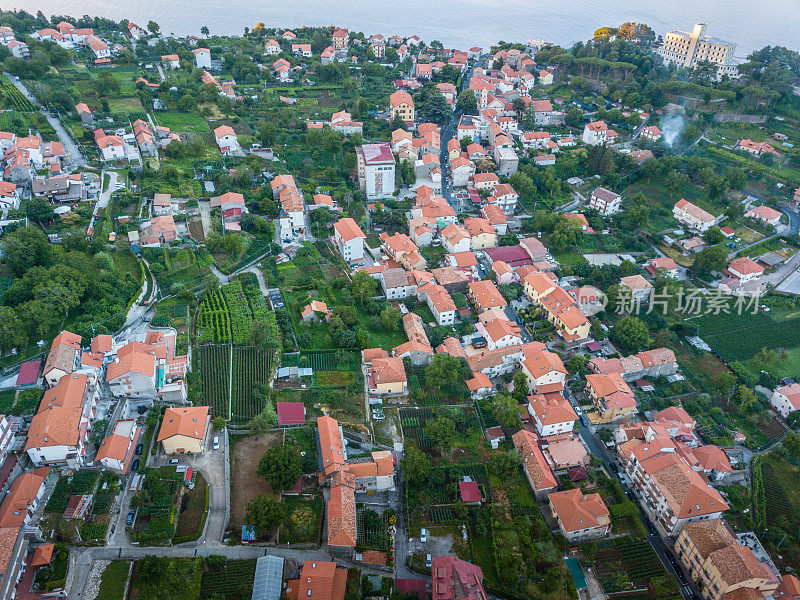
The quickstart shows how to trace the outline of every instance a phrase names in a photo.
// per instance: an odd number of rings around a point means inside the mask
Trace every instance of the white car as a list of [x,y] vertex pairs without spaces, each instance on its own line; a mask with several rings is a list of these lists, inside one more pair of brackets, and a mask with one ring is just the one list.
[[427,541],[427,532],[425,528],[422,528],[420,532],[420,542],[422,543],[426,543]]

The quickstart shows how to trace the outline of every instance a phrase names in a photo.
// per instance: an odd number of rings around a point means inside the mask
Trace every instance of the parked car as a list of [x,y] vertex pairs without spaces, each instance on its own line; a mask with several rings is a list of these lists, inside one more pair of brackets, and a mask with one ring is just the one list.
[[219,436],[214,436],[212,446],[213,449],[216,450],[220,448]]
[[136,454],[138,456],[142,454],[143,449],[143,445],[144,444],[140,443],[136,446],[135,452],[135,456]]
[[431,568],[432,564],[432,556],[431,554],[427,554],[426,557],[426,565],[425,563],[426,568]]
[[424,543],[427,542],[427,532],[425,528],[422,528],[420,532],[420,542]]
[[179,459],[175,458],[174,458],[169,461],[170,466],[171,465],[176,465],[179,463]]
[[139,464],[140,464],[140,460],[137,458],[132,461],[131,468],[134,471],[138,470]]
[[126,529],[130,529],[132,526],[134,521],[135,515],[135,511],[131,511],[127,514],[126,519]]

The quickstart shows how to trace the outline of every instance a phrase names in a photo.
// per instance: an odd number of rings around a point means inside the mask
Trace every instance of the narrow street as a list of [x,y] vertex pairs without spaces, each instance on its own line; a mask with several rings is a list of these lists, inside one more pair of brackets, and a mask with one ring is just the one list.
[[63,127],[59,119],[53,116],[49,113],[17,78],[7,73],[3,73],[14,85],[34,106],[38,107],[50,125],[53,127],[69,158],[69,166],[68,170],[73,170],[84,167],[88,164],[87,163],[79,148]]

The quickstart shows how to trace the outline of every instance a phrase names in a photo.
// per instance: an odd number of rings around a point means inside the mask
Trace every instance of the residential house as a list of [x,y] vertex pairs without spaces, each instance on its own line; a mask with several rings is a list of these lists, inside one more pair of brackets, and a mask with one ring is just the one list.
[[100,150],[103,161],[110,161],[124,159],[126,156],[125,145],[121,137],[116,135],[107,135],[101,128],[94,131],[95,142]]
[[680,199],[675,205],[673,209],[673,215],[677,220],[693,230],[703,233],[720,221],[721,217],[715,217],[703,209],[684,199]]
[[567,433],[571,433],[578,417],[570,402],[558,391],[528,396],[527,410],[534,421],[538,435],[545,437]]
[[139,227],[139,245],[145,247],[150,247],[165,246],[177,240],[177,231],[174,220],[172,215],[154,217],[141,223]]
[[667,348],[658,348],[627,357],[607,359],[602,357],[590,359],[588,366],[592,372],[599,374],[618,374],[627,382],[645,378],[667,377],[676,373],[678,366],[674,352]]
[[318,300],[311,300],[309,304],[305,306],[301,314],[302,320],[307,323],[314,322],[318,322],[322,320],[328,321],[332,314],[328,308],[326,303]]
[[96,388],[94,379],[90,380],[86,374],[72,373],[62,377],[54,386],[45,391],[37,412],[32,419],[27,438],[25,449],[31,461],[37,466],[44,465],[48,466],[57,465],[72,469],[77,469],[84,464],[88,433],[94,418],[96,407]]
[[767,206],[761,205],[751,209],[744,214],[744,217],[760,221],[776,228],[779,225],[782,213],[779,211]]
[[528,381],[529,390],[533,393],[563,392],[566,379],[567,371],[558,355],[546,349],[545,343],[537,342],[529,342],[523,346],[524,357],[520,362],[520,366]]
[[140,151],[143,156],[156,156],[158,151],[158,144],[148,124],[144,121],[138,118],[133,124],[133,134]]
[[397,116],[404,122],[408,124],[414,122],[415,116],[415,107],[414,102],[410,94],[403,90],[398,90],[390,95],[390,104],[389,109],[391,117]]
[[492,205],[498,206],[502,210],[505,215],[512,215],[515,211],[519,197],[519,195],[510,184],[504,183],[497,183],[493,188],[493,192],[487,202]]
[[539,446],[539,438],[533,433],[523,428],[512,436],[512,440],[516,449],[521,454],[523,471],[537,501],[544,501],[550,493],[557,489],[558,485],[557,481]]
[[496,307],[501,308],[507,305],[507,302],[492,281],[488,280],[482,280],[480,281],[473,281],[468,284],[468,298],[479,313]]
[[0,181],[0,207],[11,210],[18,209],[21,195],[21,187],[19,189],[15,183],[4,181]]
[[162,216],[170,214],[173,214],[173,208],[170,194],[159,193],[155,193],[153,198],[152,209],[154,215],[158,216]]
[[282,53],[282,49],[279,42],[274,39],[270,39],[265,43],[264,52],[265,55],[274,55]]
[[665,256],[657,258],[649,259],[644,267],[650,274],[654,276],[662,273],[672,278],[677,279],[680,274],[680,269],[672,258]]
[[431,562],[432,600],[485,600],[487,595],[483,588],[483,573],[480,567],[471,563],[452,556],[434,556]]
[[611,522],[610,513],[599,493],[584,494],[580,488],[550,493],[548,499],[551,512],[565,538],[571,542],[581,541],[607,535],[611,529]]
[[132,342],[120,348],[114,361],[107,366],[106,373],[106,380],[113,396],[118,397],[143,398],[155,399],[157,395],[157,367],[158,359],[154,348],[136,342]]
[[380,275],[381,286],[387,300],[391,301],[403,299],[414,296],[416,296],[417,286],[411,272],[405,270],[401,268],[391,268],[383,271]]
[[488,203],[481,207],[481,215],[486,218],[493,227],[498,237],[507,234],[507,218],[502,208],[495,204],[488,204]]
[[635,275],[627,276],[620,278],[620,286],[621,290],[624,294],[628,294],[633,303],[645,303],[649,302],[654,286],[641,275],[637,274]]
[[241,152],[241,147],[239,143],[238,138],[232,127],[226,125],[222,125],[214,129],[214,133],[217,144],[222,154],[226,155],[237,154]]
[[408,358],[413,365],[427,365],[433,357],[434,353],[424,328],[424,325],[420,316],[412,312],[407,312],[402,319],[403,325],[408,341],[392,349],[392,355],[401,359]]
[[601,419],[610,421],[631,416],[637,412],[637,404],[635,395],[621,375],[617,373],[609,373],[605,374],[590,374],[585,376],[586,382],[586,390],[592,403]]
[[368,388],[370,393],[376,395],[399,395],[407,393],[408,387],[408,383],[402,358],[396,357],[391,357],[387,358],[380,358],[373,360],[369,371],[368,382]]
[[470,236],[463,227],[453,224],[448,224],[440,233],[440,237],[442,241],[442,245],[448,253],[453,253],[467,251],[471,249],[470,244],[471,240]]
[[483,218],[469,217],[464,220],[464,226],[470,237],[470,249],[474,251],[489,248],[497,247],[497,234],[494,228],[488,220]]
[[93,122],[94,118],[92,113],[88,106],[84,103],[78,103],[75,107],[77,113],[83,125],[89,125]]
[[[305,560],[299,574],[299,579],[291,579],[287,581],[285,596],[288,600],[300,600],[308,598],[314,600],[344,600],[347,583],[347,569],[338,567],[335,562],[316,560]],[[266,594],[265,598],[272,598]]]
[[417,293],[419,299],[425,301],[430,309],[438,325],[442,326],[453,325],[455,321],[456,309],[455,304],[450,295],[443,286],[433,283],[427,283],[418,286]]
[[334,29],[332,36],[332,42],[334,50],[338,52],[344,52],[347,50],[349,43],[349,31],[345,28],[340,28],[338,27]]
[[589,207],[597,211],[603,216],[609,216],[618,213],[621,209],[622,196],[602,187],[598,187],[591,192]]
[[486,341],[488,350],[493,350],[515,345],[522,345],[522,339],[519,326],[506,319],[504,314],[504,318],[495,318],[482,322],[476,323],[476,329]]
[[747,139],[739,139],[735,145],[735,149],[743,150],[754,156],[761,156],[767,154],[778,157],[782,156],[769,142],[757,142]]
[[654,125],[643,128],[641,132],[641,137],[649,141],[653,142],[657,142],[663,138],[663,134],[659,127]]
[[582,135],[582,139],[586,144],[594,146],[606,144],[609,140],[609,131],[611,131],[604,121],[589,122],[585,127]]
[[168,55],[161,55],[161,63],[164,68],[175,69],[180,69],[180,60],[177,54],[172,54]]
[[209,203],[211,209],[219,209],[223,224],[229,229],[228,223],[238,223],[241,219],[242,214],[247,212],[243,195],[235,192],[227,192],[227,193],[211,198]]
[[800,383],[791,383],[791,384],[778,387],[774,390],[770,398],[770,404],[780,413],[783,418],[787,418],[793,411],[800,410]]
[[675,542],[674,549],[680,561],[693,580],[697,582],[703,596],[706,600],[751,599],[771,597],[780,583],[780,579],[766,561],[761,563],[750,548],[742,544],[723,519],[714,518],[709,520],[687,524],[679,534]]
[[291,44],[291,49],[292,53],[304,57],[311,57],[312,53],[311,44],[298,43],[294,44]]
[[208,406],[189,406],[187,407],[168,407],[165,411],[157,439],[161,443],[166,454],[201,453],[205,450],[205,444],[211,421]]
[[727,269],[731,276],[743,283],[753,280],[764,274],[764,267],[747,257],[738,257],[730,262]]
[[122,474],[126,473],[131,463],[139,433],[139,429],[134,419],[118,419],[115,424],[111,434],[103,439],[98,448],[94,461],[104,467]]
[[349,217],[340,219],[334,224],[334,241],[338,250],[347,263],[362,261],[364,257],[364,244],[366,237],[356,222],[356,221]]
[[81,351],[81,336],[65,330],[62,330],[54,339],[46,359],[43,371],[43,376],[48,385],[52,387],[56,385],[63,376],[70,374],[76,369],[80,359]]
[[395,162],[389,143],[364,144],[356,149],[358,181],[361,190],[368,199],[390,198],[394,194],[395,186]]
[[468,185],[470,180],[475,174],[475,166],[470,160],[459,155],[458,157],[450,160],[450,166],[452,185],[454,187],[464,187]]
[[211,68],[211,54],[209,49],[205,48],[197,48],[192,51],[194,55],[195,59],[195,65],[197,69],[207,69]]

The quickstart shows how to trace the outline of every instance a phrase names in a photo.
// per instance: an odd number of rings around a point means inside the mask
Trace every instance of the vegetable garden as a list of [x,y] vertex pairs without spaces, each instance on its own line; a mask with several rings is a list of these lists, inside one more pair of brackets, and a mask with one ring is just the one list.
[[247,422],[261,412],[264,408],[264,401],[253,394],[255,383],[268,384],[272,371],[275,352],[273,348],[261,349],[250,347],[233,347],[233,374],[231,408],[231,418],[238,422]]
[[36,108],[18,89],[7,77],[0,77],[0,87],[4,96],[13,109],[23,112],[32,112],[36,110]]
[[225,598],[229,600],[249,600],[252,594],[252,588],[255,574],[256,564],[256,559],[247,559],[245,560],[229,560],[222,566],[212,565],[210,560],[206,561],[210,568],[202,573],[201,593],[200,597],[204,599]]
[[218,290],[205,293],[201,302],[199,310],[198,329],[198,341],[200,344],[209,343],[226,343],[231,341],[231,325],[228,310],[221,292]]
[[239,281],[234,281],[221,288],[222,292],[228,311],[231,329],[231,341],[235,344],[242,344],[246,343],[249,337],[252,325],[253,317],[246,297]]
[[[595,561],[595,570],[604,592],[610,595],[627,592],[624,597],[676,599],[680,598],[677,582],[668,575],[662,563],[648,540],[639,540],[628,537],[622,537],[601,542]],[[641,592],[641,596],[629,595],[635,590]]]
[[211,406],[212,415],[230,418],[230,404],[229,400],[230,380],[230,359],[231,347],[222,345],[210,345],[197,348],[200,361],[201,387],[203,403]]

